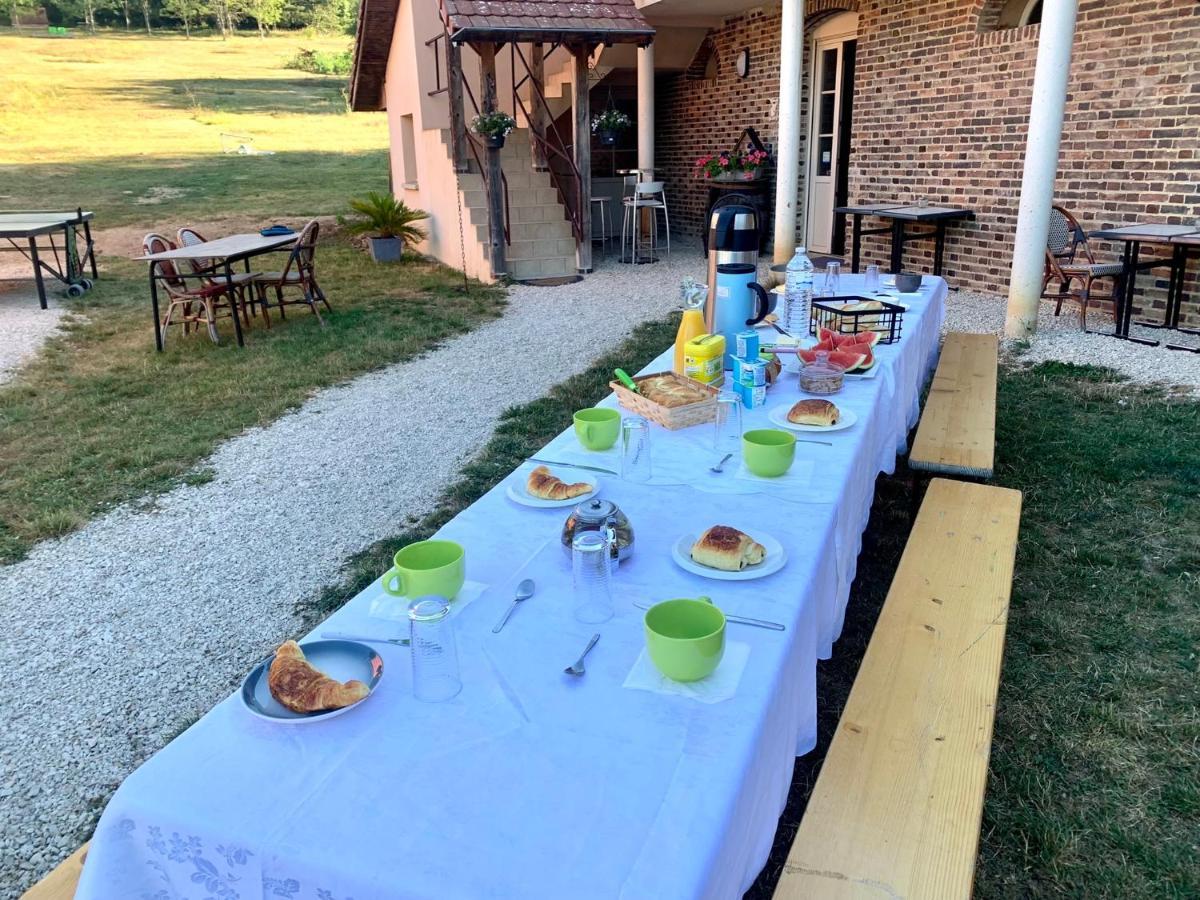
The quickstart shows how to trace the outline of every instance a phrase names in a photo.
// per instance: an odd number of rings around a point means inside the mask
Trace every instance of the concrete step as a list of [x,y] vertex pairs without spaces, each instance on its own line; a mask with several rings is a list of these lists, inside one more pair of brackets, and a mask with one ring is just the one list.
[[[574,239],[569,221],[563,219],[556,221],[537,223],[526,223],[510,222],[510,229],[511,237],[514,241],[523,240],[551,240]],[[476,230],[476,236],[482,242],[486,243],[488,238],[486,222],[481,223],[472,223]]]
[[[510,211],[514,212],[518,209],[529,208],[556,207],[561,215],[562,209],[556,189],[550,188],[514,189],[510,188],[508,195],[508,204]],[[463,190],[462,196],[464,207],[471,209],[486,209],[488,205],[486,191],[480,190]],[[514,221],[548,221],[542,218],[528,219],[518,219]]]
[[513,239],[506,249],[506,257],[512,259],[535,259],[555,257],[567,257],[574,258],[575,250],[575,242],[573,238],[548,240],[521,240]]
[[[504,175],[509,187],[510,193],[517,189],[544,188],[553,188],[553,183],[548,172],[536,172],[530,169],[510,168],[504,168]],[[474,172],[458,174],[459,183],[461,190],[483,190],[484,183],[482,175]]]
[[576,274],[576,261],[573,255],[569,257],[557,257],[538,259],[513,259],[508,263],[509,276],[517,280],[526,280],[543,278],[572,276]]

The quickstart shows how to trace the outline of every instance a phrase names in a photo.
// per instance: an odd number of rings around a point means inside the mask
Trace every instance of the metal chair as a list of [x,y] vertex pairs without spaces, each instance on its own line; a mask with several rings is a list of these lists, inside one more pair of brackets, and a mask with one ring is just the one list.
[[609,204],[609,197],[605,196],[591,198],[592,212],[599,211],[600,233],[600,238],[602,245],[606,252],[610,238],[611,226],[612,219]]
[[[152,275],[165,288],[167,295],[167,309],[162,315],[160,331],[165,349],[168,327],[177,321],[183,326],[184,334],[188,334],[193,323],[198,328],[202,322],[207,326],[208,334],[214,344],[219,344],[219,336],[216,325],[216,318],[235,316],[234,310],[224,306],[218,307],[216,300],[226,295],[225,287],[220,284],[212,283],[202,275],[194,273],[181,273],[171,260],[153,262]],[[175,244],[165,237],[156,233],[148,233],[143,240],[143,253],[147,255],[160,253],[177,248]],[[189,287],[187,283],[188,278],[195,280],[197,286]]]
[[[664,217],[664,226],[666,233],[666,251],[669,256],[670,248],[669,214],[666,201],[664,183],[660,181],[638,183],[633,177],[632,193],[623,198],[624,212],[622,230],[622,253],[624,257],[625,236],[627,229],[630,234],[632,262],[636,263],[637,257],[639,229],[638,220],[640,212],[647,209],[651,211],[651,224],[650,247],[651,252],[662,248],[658,242],[658,222],[657,211],[662,210]],[[626,176],[626,188],[628,189],[631,176]]]
[[[1094,299],[1112,302],[1115,306],[1123,288],[1122,263],[1098,263],[1089,245],[1085,231],[1071,213],[1061,206],[1054,205],[1051,212],[1046,251],[1041,297],[1045,299],[1056,300],[1055,317],[1060,314],[1063,300],[1070,299],[1079,304],[1081,329],[1086,330],[1088,305]],[[1106,294],[1092,296],[1092,282],[1105,278],[1113,280],[1112,289]],[[1050,291],[1051,282],[1058,282],[1058,290]],[[1082,261],[1076,257],[1082,249]]]
[[[254,286],[265,309],[267,288],[273,288],[279,308],[281,318],[286,318],[285,305],[306,304],[316,316],[321,326],[325,324],[316,305],[318,301],[330,312],[331,308],[315,277],[315,251],[319,230],[319,222],[312,220],[305,225],[295,243],[289,249],[288,259],[282,271],[261,273],[254,276]],[[303,298],[285,299],[285,289],[299,289]]]
[[[255,277],[253,272],[232,273],[231,279],[242,314],[242,319],[245,326],[249,326],[249,313],[257,314],[255,293],[249,290]],[[215,261],[209,258],[187,260],[193,273],[204,278],[211,284],[224,286],[226,282],[225,273],[217,271]],[[207,243],[206,239],[196,230],[185,226],[177,230],[178,245],[186,247]],[[262,309],[265,326],[270,329],[269,313],[265,304]]]

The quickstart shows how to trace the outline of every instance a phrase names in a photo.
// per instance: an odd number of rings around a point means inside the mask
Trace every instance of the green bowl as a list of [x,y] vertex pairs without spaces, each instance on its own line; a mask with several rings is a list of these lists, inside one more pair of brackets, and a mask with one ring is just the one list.
[[590,408],[574,412],[574,429],[578,439],[585,448],[595,451],[607,450],[615,444],[620,432],[621,416],[618,410],[605,408]]
[[717,668],[723,656],[725,641],[725,616],[706,596],[696,599],[676,599],[660,602],[649,609],[644,618],[644,632],[650,658],[662,674],[678,682],[692,682],[707,677]]
[[778,477],[787,472],[794,460],[796,439],[792,433],[777,429],[758,429],[743,433],[743,456],[746,466],[752,473],[762,477]]

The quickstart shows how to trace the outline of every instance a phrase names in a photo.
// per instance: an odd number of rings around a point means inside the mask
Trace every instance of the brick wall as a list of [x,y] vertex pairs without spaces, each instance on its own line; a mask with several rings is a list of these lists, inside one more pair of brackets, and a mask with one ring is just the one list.
[[[952,228],[946,251],[946,274],[957,284],[1005,292],[1019,193],[1025,132],[1039,27],[996,30],[997,0],[809,0],[807,28],[838,9],[858,8],[859,24],[849,196],[853,203],[921,198],[973,208],[976,221]],[[1200,5],[1194,0],[1081,0],[1062,144],[1057,196],[1089,229],[1136,220],[1191,222],[1200,218]],[[772,145],[775,139],[779,19],[777,5],[730,20],[710,36],[720,60],[715,80],[660,74],[658,85],[658,160],[669,186],[673,218],[688,232],[699,233],[707,190],[690,178],[691,162],[703,151],[731,143],[744,125],[753,125]],[[734,54],[743,46],[752,49],[752,76],[739,80],[731,67]],[[929,265],[932,247],[920,242],[907,245],[906,262],[909,268]],[[1200,324],[1200,288],[1193,273],[1185,316]],[[1160,269],[1147,301],[1161,308],[1166,275]],[[886,262],[886,245],[865,243],[865,258]],[[1102,258],[1115,258],[1120,248],[1096,244]],[[1142,275],[1138,284],[1149,288],[1152,278]]]

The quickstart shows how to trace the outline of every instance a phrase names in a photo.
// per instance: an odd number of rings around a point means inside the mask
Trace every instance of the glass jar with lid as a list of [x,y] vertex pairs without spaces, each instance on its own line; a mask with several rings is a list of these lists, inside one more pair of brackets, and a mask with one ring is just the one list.
[[830,361],[828,351],[817,351],[815,362],[803,364],[799,374],[799,382],[801,390],[807,393],[819,395],[826,395],[836,393],[843,387],[844,379],[844,370]]

